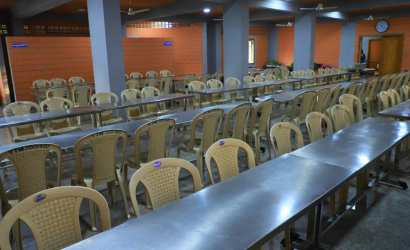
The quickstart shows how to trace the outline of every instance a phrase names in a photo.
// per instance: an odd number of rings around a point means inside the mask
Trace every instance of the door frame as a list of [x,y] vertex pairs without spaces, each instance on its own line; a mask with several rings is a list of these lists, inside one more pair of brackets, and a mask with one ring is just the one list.
[[360,63],[360,59],[363,40],[363,37],[398,37],[396,36],[401,37],[401,44],[399,47],[400,52],[399,55],[399,67],[401,70],[403,54],[404,36],[406,34],[402,33],[395,33],[383,34],[377,33],[379,34],[371,34],[359,35],[359,44],[357,56],[356,61],[358,63]]

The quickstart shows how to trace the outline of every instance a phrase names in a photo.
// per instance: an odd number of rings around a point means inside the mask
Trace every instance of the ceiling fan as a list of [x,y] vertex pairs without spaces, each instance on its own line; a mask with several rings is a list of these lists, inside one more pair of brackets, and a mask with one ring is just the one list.
[[387,17],[380,17],[374,18],[371,14],[368,18],[364,17],[360,17],[363,18],[365,19],[363,20],[373,20],[380,19],[389,18]]
[[137,13],[146,12],[144,11],[148,11],[151,9],[145,8],[147,9],[136,10],[134,11],[131,6],[132,4],[130,0],[130,6],[128,10],[129,11],[122,11],[120,12],[127,13],[129,15],[133,15]]
[[286,23],[288,24],[276,24],[276,26],[289,27],[293,26],[294,24],[291,22]]
[[326,7],[324,8],[322,3],[319,3],[317,7],[315,8],[300,8],[300,10],[315,10],[319,11],[327,9],[334,9],[339,7]]

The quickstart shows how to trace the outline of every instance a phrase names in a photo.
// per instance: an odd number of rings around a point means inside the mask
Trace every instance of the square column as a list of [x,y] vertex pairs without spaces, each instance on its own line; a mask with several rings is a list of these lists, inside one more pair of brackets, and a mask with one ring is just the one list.
[[294,48],[294,65],[293,70],[296,71],[301,70],[306,71],[308,68],[313,70],[314,66],[315,42],[316,16],[313,14],[306,14],[304,15],[296,15],[295,18]]
[[354,65],[355,42],[356,36],[356,31],[357,23],[355,22],[344,22],[342,25],[341,42],[340,47],[339,66],[343,67],[350,66]]
[[123,36],[122,32],[120,12],[120,5],[119,0],[87,0],[90,31],[92,54],[94,75],[96,92],[113,92],[120,98],[120,94],[125,88],[125,75],[122,36]]
[[268,33],[268,62],[271,61],[275,60],[276,62],[278,59],[278,44],[279,38],[278,40],[279,34],[279,27],[275,25],[271,25],[269,28]]
[[10,31],[12,36],[23,36],[24,38],[25,34],[24,25],[24,21],[21,19],[11,19],[9,23],[10,27],[9,31]]
[[217,22],[210,22],[207,26],[207,48],[208,66],[208,70],[207,70],[209,74],[212,74],[216,72],[221,71],[222,67],[221,62],[222,55],[221,54],[221,22],[215,23]]
[[223,23],[224,68],[224,78],[233,77],[239,79],[242,83],[243,77],[248,75],[249,66],[248,59],[249,33],[249,4],[247,1],[237,0],[232,4],[224,6]]

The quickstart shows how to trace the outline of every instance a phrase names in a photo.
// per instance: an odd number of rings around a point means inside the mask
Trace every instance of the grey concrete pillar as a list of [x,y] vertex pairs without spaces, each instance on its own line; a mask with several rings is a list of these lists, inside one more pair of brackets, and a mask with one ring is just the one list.
[[121,28],[122,26],[122,37],[127,37],[127,27],[125,26],[127,26],[125,22],[124,24],[122,24]]
[[203,30],[202,34],[203,40],[202,38],[203,60],[203,71],[204,73],[208,72],[208,58],[207,39],[208,41],[207,34],[207,23],[205,22],[203,22]]
[[240,0],[237,0],[232,4],[224,6],[223,15],[223,28],[224,68],[224,74],[225,78],[234,77],[242,81],[244,76],[248,75],[249,64],[248,61],[249,28],[249,2]]
[[278,59],[278,44],[279,38],[278,40],[279,34],[279,27],[275,25],[271,25],[269,28],[268,33],[268,61],[273,61],[273,60],[277,61]]
[[315,41],[316,18],[315,14],[306,14],[302,15],[295,15],[295,23],[294,46],[294,64],[293,71],[312,69],[314,68]]
[[87,0],[89,21],[92,53],[94,75],[96,92],[114,92],[120,99],[120,94],[125,88],[125,73],[123,52],[122,33],[119,0]]
[[211,74],[222,70],[221,61],[222,56],[221,53],[221,22],[215,23],[217,22],[212,22],[207,25],[207,53],[208,63],[207,61],[208,68],[207,72]]
[[357,23],[355,22],[343,22],[342,27],[341,39],[340,50],[339,63],[339,67],[343,67],[350,66],[354,65],[355,58],[354,57],[355,51],[355,47],[356,31]]
[[11,19],[10,23],[10,27],[11,35],[14,36],[25,36],[24,25],[24,21],[21,19]]

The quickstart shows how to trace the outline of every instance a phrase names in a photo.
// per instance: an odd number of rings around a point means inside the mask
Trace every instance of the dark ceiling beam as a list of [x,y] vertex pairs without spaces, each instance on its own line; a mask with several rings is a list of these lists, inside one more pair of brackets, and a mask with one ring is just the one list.
[[21,0],[9,8],[9,10],[12,16],[12,18],[17,19],[26,19],[30,17],[49,10],[71,1],[73,0]]
[[267,19],[276,18],[286,17],[293,16],[294,14],[286,12],[275,11],[271,10],[263,9],[262,10],[258,10],[252,11],[249,13],[249,20],[251,21],[255,21]]
[[[396,6],[407,5],[409,4],[409,0],[349,0],[351,1],[345,0],[339,0],[337,1],[325,2],[323,7],[332,7],[334,6],[339,8],[335,9],[332,9],[320,11],[320,13],[331,12],[335,11],[343,12],[355,10],[374,8],[379,8]],[[317,6],[317,4],[310,4],[310,8],[311,7]]]
[[352,21],[360,21],[364,19],[365,18],[369,17],[369,15],[371,15],[375,18],[382,17],[387,17],[384,19],[393,18],[397,18],[410,17],[410,9],[401,9],[397,10],[391,10],[385,11],[387,10],[382,11],[366,12],[360,13],[356,13],[352,15]]
[[252,27],[270,27],[271,23],[272,22],[262,21],[251,21],[253,22],[249,22],[249,26]]
[[300,10],[301,7],[305,7],[308,5],[304,3],[294,2],[287,2],[280,0],[269,0],[261,1],[255,0],[257,1],[250,1],[249,4],[250,7],[260,8],[272,10],[277,11],[295,13],[305,13],[304,11]]
[[59,23],[57,22],[72,23],[88,23],[88,15],[86,12],[85,14],[79,13],[70,13],[50,12],[44,12],[26,19],[24,20],[26,21],[41,22],[54,22]]

